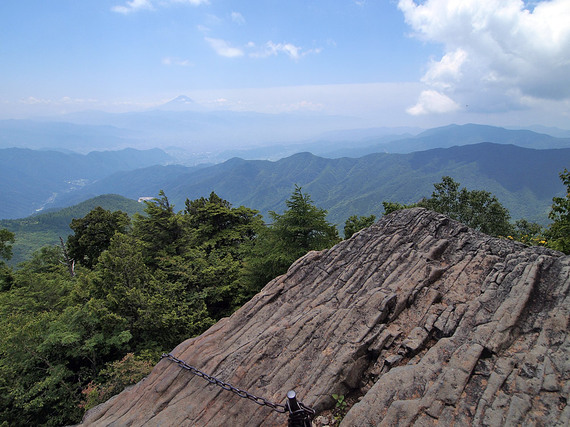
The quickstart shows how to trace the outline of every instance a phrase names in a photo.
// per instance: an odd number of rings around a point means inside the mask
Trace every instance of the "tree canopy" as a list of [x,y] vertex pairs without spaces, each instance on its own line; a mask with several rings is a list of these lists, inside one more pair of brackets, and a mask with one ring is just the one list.
[[67,244],[68,253],[71,258],[89,268],[93,267],[97,262],[99,256],[109,246],[111,239],[116,232],[125,233],[130,223],[130,220],[127,214],[121,211],[112,212],[104,209],[98,206],[89,212],[85,217],[72,220],[70,226],[74,233],[68,237]]
[[[286,272],[293,262],[310,251],[328,249],[340,240],[336,227],[326,220],[327,211],[316,206],[300,186],[295,186],[283,213],[270,212],[271,224],[266,225],[258,211],[243,206],[235,207],[212,191],[209,196],[186,201],[183,211],[177,212],[162,190],[157,198],[146,202],[144,214],[136,214],[132,221],[125,213],[96,208],[70,223],[74,234],[69,237],[64,251],[58,246],[44,247],[14,270],[0,262],[0,403],[0,426],[77,424],[85,410],[106,399],[126,385],[143,377],[161,354],[188,338],[202,332],[221,318],[229,315],[273,278]],[[415,204],[436,210],[489,234],[500,236],[511,234],[525,243],[540,242],[570,253],[570,173],[565,169],[560,176],[567,189],[567,197],[554,197],[550,216],[554,223],[545,231],[535,224],[521,219],[511,226],[508,213],[493,194],[483,191],[468,191],[448,176],[435,185],[432,196]],[[345,238],[374,222],[375,216],[352,216],[345,223]],[[0,258],[9,260],[14,234],[0,229]],[[70,275],[66,265],[65,253],[77,260],[75,275]],[[386,213],[409,206],[391,202],[383,202]]]
[[12,256],[12,245],[15,241],[15,234],[6,229],[0,229],[0,259],[10,260]]
[[507,209],[503,207],[496,197],[487,191],[481,190],[468,190],[464,187],[460,189],[460,184],[448,176],[443,176],[442,182],[434,184],[434,191],[431,197],[423,200],[417,205],[425,207],[444,214],[469,226],[484,233],[494,236],[501,236],[505,237],[511,234],[512,230],[512,226],[510,223],[510,215]]
[[336,227],[326,220],[327,211],[314,205],[309,194],[303,193],[301,187],[295,186],[293,193],[286,202],[287,209],[281,215],[271,210],[270,215],[273,221],[271,225],[261,231],[255,242],[255,244],[246,260],[245,277],[244,281],[248,297],[258,291],[270,280],[284,273],[295,260],[312,250],[321,250],[332,246],[340,240]]
[[562,182],[566,188],[566,197],[554,197],[552,207],[548,217],[553,221],[546,233],[549,246],[566,254],[570,253],[570,173],[566,168],[559,175]]
[[384,209],[386,214],[390,213],[396,210],[415,206],[424,207],[446,215],[469,226],[492,236],[501,236],[506,237],[512,233],[513,227],[510,222],[510,215],[507,209],[503,207],[496,197],[487,191],[479,190],[468,190],[464,187],[460,189],[460,184],[448,176],[443,176],[441,182],[434,184],[434,190],[430,198],[425,198],[413,205],[405,205],[393,202],[383,202]]

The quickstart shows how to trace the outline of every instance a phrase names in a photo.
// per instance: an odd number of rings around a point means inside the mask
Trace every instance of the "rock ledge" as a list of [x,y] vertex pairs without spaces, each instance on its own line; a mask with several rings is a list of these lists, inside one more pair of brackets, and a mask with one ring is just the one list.
[[[412,425],[570,425],[570,336],[568,332],[570,313],[570,257],[557,252],[486,236],[434,212],[418,208],[394,213],[327,251],[308,253],[229,318],[223,319],[199,337],[187,340],[171,351],[176,357],[239,388],[277,403],[283,403],[288,390],[294,389],[302,402],[320,412],[334,406],[333,393],[361,397],[344,418],[341,426]],[[209,384],[168,360],[162,360],[145,380],[85,414],[83,425],[239,426],[244,425],[286,426],[288,417]]]

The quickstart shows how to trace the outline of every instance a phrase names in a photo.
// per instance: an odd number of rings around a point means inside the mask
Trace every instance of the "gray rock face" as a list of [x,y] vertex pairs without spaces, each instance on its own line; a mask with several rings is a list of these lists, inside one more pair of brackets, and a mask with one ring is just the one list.
[[[296,262],[286,274],[270,282],[259,294],[229,318],[223,319],[200,336],[181,343],[171,353],[189,364],[253,394],[283,405],[287,391],[294,388],[303,404],[314,407],[318,413],[334,406],[333,393],[361,398],[347,413],[341,426],[412,425],[568,425],[570,421],[570,335],[568,331],[570,312],[570,257],[542,248],[529,248],[514,242],[488,237],[436,213],[419,208],[396,212],[329,250],[310,253]],[[215,386],[164,358],[146,379],[86,414],[83,425],[240,426],[286,426],[288,417]]]

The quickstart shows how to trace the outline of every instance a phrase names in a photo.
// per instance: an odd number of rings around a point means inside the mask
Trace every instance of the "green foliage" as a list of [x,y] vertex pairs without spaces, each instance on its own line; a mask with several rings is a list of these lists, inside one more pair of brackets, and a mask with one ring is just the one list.
[[340,424],[340,423],[346,414],[347,410],[347,402],[344,395],[340,394],[332,394],[332,396],[335,401],[335,407],[333,411],[334,420],[336,425]]
[[301,187],[296,186],[294,191],[290,198],[286,202],[287,210],[281,215],[272,211],[270,214],[274,222],[271,228],[280,239],[285,248],[293,251],[295,258],[302,255],[310,250],[322,250],[339,241],[339,237],[336,228],[326,220],[326,211],[315,206],[312,202],[311,197],[307,194],[303,194]]
[[133,235],[141,241],[144,249],[143,253],[146,262],[153,267],[156,267],[156,259],[160,256],[166,257],[175,255],[181,253],[183,227],[181,221],[181,217],[174,212],[174,206],[169,201],[164,192],[161,190],[158,198],[144,202],[146,206],[145,211],[146,215],[135,215],[133,226]]
[[372,225],[376,218],[374,215],[366,216],[362,216],[352,215],[346,220],[344,228],[344,233],[345,239],[349,239],[352,235],[359,231]]
[[[0,345],[0,423],[4,422],[10,425],[62,425],[77,421],[81,413],[75,403],[77,387],[81,384],[80,376],[90,368],[85,355],[77,344],[81,339],[82,328],[66,304],[73,286],[64,269],[55,266],[48,272],[39,270],[19,271],[15,274],[15,282],[10,290],[0,293],[0,334],[2,338]],[[85,368],[76,370],[78,365]]]
[[413,204],[407,205],[395,202],[391,202],[383,201],[384,215],[387,215],[396,211],[409,208],[416,207],[417,205],[418,204]]
[[269,213],[273,220],[273,224],[259,233],[256,244],[247,260],[246,276],[250,292],[255,293],[270,280],[285,272],[295,260],[312,250],[321,250],[331,247],[340,240],[335,226],[329,223],[326,219],[327,211],[319,208],[313,204],[309,195],[303,193],[301,187],[295,186],[294,192],[286,202],[288,208],[281,216],[273,211]]
[[434,184],[434,191],[431,197],[423,200],[417,205],[442,213],[475,229],[492,236],[509,236],[512,232],[512,226],[509,221],[510,215],[507,209],[502,206],[496,197],[487,191],[477,190],[470,191],[465,188],[460,188],[460,184],[456,182],[449,176],[443,176],[442,182]]
[[121,211],[110,212],[98,206],[82,218],[72,220],[70,226],[74,233],[68,237],[67,244],[68,253],[71,258],[89,268],[94,266],[102,252],[107,249],[114,234],[118,232],[123,233],[127,230],[130,220],[127,214]]
[[137,356],[133,353],[127,353],[122,359],[108,363],[100,372],[98,377],[98,381],[91,381],[81,392],[84,396],[82,401],[80,407],[87,410],[107,400],[114,395],[120,392],[128,386],[136,383],[141,380],[151,372],[155,362],[152,358]]
[[17,238],[13,246],[14,255],[10,264],[14,266],[30,258],[31,254],[45,246],[61,244],[59,238],[66,239],[72,233],[70,222],[75,218],[82,218],[94,209],[98,207],[114,212],[119,210],[131,215],[144,212],[142,203],[117,195],[107,194],[90,199],[76,205],[55,211],[48,211],[24,218],[11,220],[0,220],[0,227],[4,227],[16,234]]
[[566,197],[554,197],[549,217],[553,222],[550,226],[546,234],[548,242],[548,246],[556,250],[558,250],[568,254],[570,253],[570,173],[566,168],[559,175],[562,182],[566,188]]
[[335,408],[342,410],[343,410],[346,408],[347,402],[345,401],[345,397],[344,395],[332,394],[333,399],[336,401]]
[[12,285],[13,280],[11,272],[11,269],[7,267],[5,263],[2,259],[10,260],[12,256],[12,245],[15,241],[14,234],[8,230],[4,229],[0,229],[0,291],[9,289]]
[[544,246],[547,244],[545,234],[546,230],[542,226],[536,223],[527,221],[526,219],[520,219],[515,222],[514,226],[514,230],[512,236],[507,236],[528,245]]
[[10,260],[12,256],[12,245],[15,240],[14,233],[13,233],[6,229],[0,229],[0,257],[6,260]]

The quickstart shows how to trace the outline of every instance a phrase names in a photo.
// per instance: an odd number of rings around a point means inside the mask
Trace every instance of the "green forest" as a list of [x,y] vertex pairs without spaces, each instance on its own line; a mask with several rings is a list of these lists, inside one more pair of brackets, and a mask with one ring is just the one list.
[[[15,234],[0,228],[0,426],[47,425],[67,425],[79,422],[86,411],[146,376],[160,357],[184,340],[201,333],[221,318],[230,315],[260,290],[268,281],[285,272],[294,261],[309,251],[329,248],[341,240],[338,229],[326,220],[327,211],[316,206],[300,186],[295,186],[282,213],[272,212],[266,220],[255,210],[243,206],[235,207],[213,192],[207,197],[186,201],[182,210],[176,211],[164,192],[145,204],[144,212],[130,215],[121,210],[107,210],[97,206],[83,216],[70,220],[71,235],[58,246],[45,246],[15,267],[9,266]],[[559,176],[567,189],[567,197],[554,197],[549,217],[552,222],[547,229],[523,219],[511,224],[509,213],[490,192],[463,188],[449,176],[435,185],[432,195],[416,204],[445,214],[490,235],[548,247],[570,254],[570,172],[564,170]],[[375,221],[375,216],[352,215],[345,223],[343,235],[347,238]],[[409,207],[394,201],[384,201],[385,213]]]

